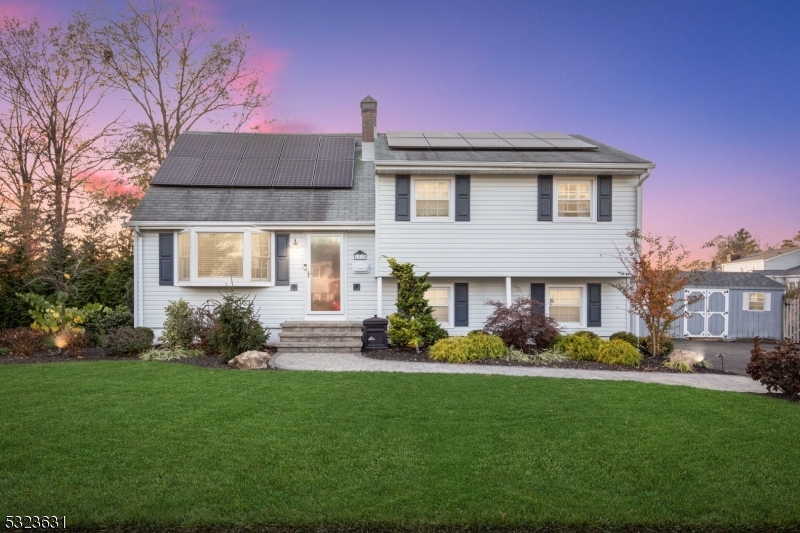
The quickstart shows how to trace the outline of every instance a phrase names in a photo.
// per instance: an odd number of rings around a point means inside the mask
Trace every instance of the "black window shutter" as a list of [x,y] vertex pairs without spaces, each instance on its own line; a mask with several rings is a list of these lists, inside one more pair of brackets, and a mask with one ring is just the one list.
[[455,299],[454,327],[464,327],[469,326],[468,311],[468,283],[454,283]]
[[538,221],[553,221],[553,175],[538,175]]
[[456,175],[456,210],[455,221],[470,221],[470,175]]
[[174,285],[173,280],[173,274],[174,270],[173,265],[174,247],[173,245],[174,233],[159,233],[159,285],[164,286],[169,286]]
[[410,176],[406,175],[396,175],[396,204],[395,221],[410,221]]
[[544,315],[545,309],[545,283],[531,283],[531,299],[534,300],[533,309],[534,312],[541,315]]
[[289,274],[289,246],[290,234],[276,234],[276,273],[275,286],[286,286],[290,285]]
[[597,176],[598,188],[598,209],[597,222],[612,221],[612,176]]
[[601,327],[601,284],[597,283],[588,283],[587,300],[587,327]]

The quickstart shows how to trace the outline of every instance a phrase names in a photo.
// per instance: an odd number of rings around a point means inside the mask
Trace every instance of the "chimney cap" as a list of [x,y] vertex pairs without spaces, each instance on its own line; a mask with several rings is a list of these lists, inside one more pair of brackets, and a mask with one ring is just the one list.
[[361,110],[377,110],[377,100],[368,95],[360,102]]

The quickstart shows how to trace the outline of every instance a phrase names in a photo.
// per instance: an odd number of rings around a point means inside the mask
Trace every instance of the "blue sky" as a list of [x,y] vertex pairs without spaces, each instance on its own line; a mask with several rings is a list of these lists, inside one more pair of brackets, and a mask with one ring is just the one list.
[[[662,235],[673,235],[695,251],[707,239],[745,227],[767,244],[796,235],[800,226],[800,2],[637,1],[481,2],[460,1],[348,2],[192,0],[224,33],[243,26],[251,35],[255,52],[269,65],[268,85],[273,89],[273,113],[288,129],[314,131],[359,131],[358,101],[368,93],[379,101],[378,129],[552,130],[584,134],[656,162],[657,167],[645,188],[644,229]],[[69,10],[91,8],[91,0],[0,0],[9,11],[38,15],[52,23],[68,15]]]

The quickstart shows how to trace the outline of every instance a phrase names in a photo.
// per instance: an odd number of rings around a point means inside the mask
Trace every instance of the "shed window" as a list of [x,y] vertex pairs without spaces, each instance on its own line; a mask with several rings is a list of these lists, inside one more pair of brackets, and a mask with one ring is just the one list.
[[582,218],[586,219],[591,218],[591,203],[592,180],[586,179],[573,179],[567,180],[559,179],[557,182],[557,215],[559,218],[578,219]]
[[425,296],[433,310],[433,317],[442,325],[449,325],[450,319],[450,289],[446,287],[433,287],[426,291]]
[[765,293],[751,292],[749,295],[749,304],[748,309],[751,311],[761,311],[765,310]]
[[581,288],[550,288],[549,312],[549,316],[558,322],[563,323],[581,323]]

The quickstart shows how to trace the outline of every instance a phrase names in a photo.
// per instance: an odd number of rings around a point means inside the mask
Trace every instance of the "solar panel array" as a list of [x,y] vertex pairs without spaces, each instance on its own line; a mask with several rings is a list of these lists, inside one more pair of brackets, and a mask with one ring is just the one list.
[[290,188],[349,188],[353,186],[353,179],[355,156],[355,137],[221,133],[217,134],[187,132],[180,135],[151,182],[154,185],[171,185],[201,187],[263,187]]
[[558,132],[447,132],[389,131],[386,136],[390,148],[412,149],[477,150],[596,150],[596,146],[566,134]]

